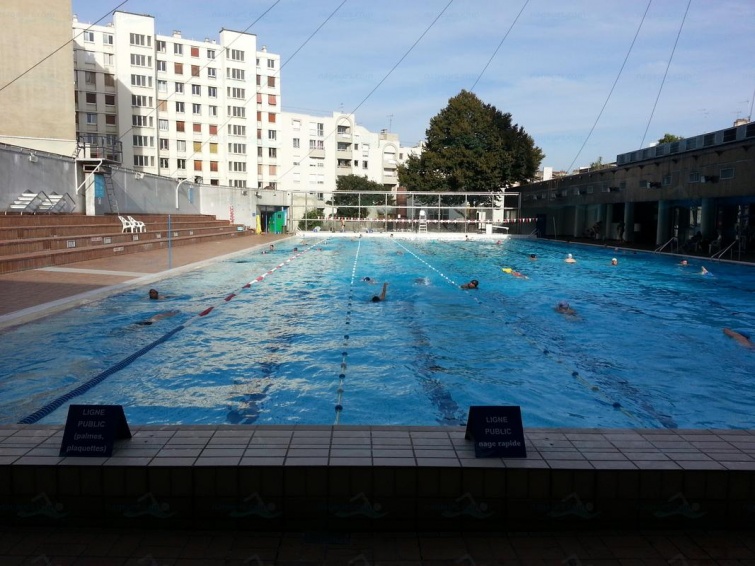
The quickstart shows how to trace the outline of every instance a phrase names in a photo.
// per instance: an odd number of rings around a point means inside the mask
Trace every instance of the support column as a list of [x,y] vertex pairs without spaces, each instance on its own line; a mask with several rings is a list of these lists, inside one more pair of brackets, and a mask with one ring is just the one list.
[[716,212],[715,200],[711,198],[703,198],[701,203],[702,207],[700,223],[703,236],[704,239],[711,240],[715,239],[717,237]]
[[632,242],[635,240],[634,233],[635,235],[634,216],[634,209],[635,205],[631,202],[626,202],[624,208],[624,221],[625,227],[624,240],[627,242]]
[[604,234],[604,239],[617,239],[616,232],[613,225],[614,222],[613,217],[613,204],[608,204],[610,205],[606,205],[606,210]]
[[585,207],[582,205],[575,205],[573,232],[571,236],[576,237],[581,236],[584,229],[583,225],[585,213],[584,212]]
[[602,232],[598,237],[603,240],[607,239],[609,231],[609,225],[607,220],[607,216],[608,204],[600,204],[598,207],[598,213],[596,222],[601,222],[603,226]]
[[670,226],[670,218],[672,209],[668,201],[662,200],[658,200],[658,207],[656,237],[655,245],[661,245],[666,243],[672,236],[672,232]]

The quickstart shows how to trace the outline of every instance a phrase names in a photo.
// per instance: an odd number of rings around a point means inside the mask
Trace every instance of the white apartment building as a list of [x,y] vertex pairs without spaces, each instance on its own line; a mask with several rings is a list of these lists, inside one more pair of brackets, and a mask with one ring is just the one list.
[[280,142],[278,126],[281,105],[280,88],[280,58],[263,47],[258,50],[256,35],[222,29],[218,40],[189,40],[176,31],[170,36],[156,35],[154,17],[117,11],[109,25],[94,26],[73,20],[76,103],[76,127],[79,137],[122,142],[124,166],[142,172],[182,179],[187,178],[211,185],[260,188],[277,186],[279,173],[276,152]]
[[308,209],[324,208],[326,216],[333,213],[326,204],[336,187],[338,177],[344,175],[366,176],[369,180],[383,184],[387,191],[395,191],[398,185],[397,169],[399,164],[400,143],[397,135],[386,132],[374,133],[358,125],[353,114],[335,112],[330,116],[315,116],[297,113],[282,112],[279,124],[282,140],[278,153],[281,165],[279,188],[294,193],[299,200],[306,200]]

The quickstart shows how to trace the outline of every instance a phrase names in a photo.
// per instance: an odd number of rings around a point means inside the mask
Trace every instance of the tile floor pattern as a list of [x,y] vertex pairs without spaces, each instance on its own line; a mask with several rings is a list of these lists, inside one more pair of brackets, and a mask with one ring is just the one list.
[[[575,566],[642,565],[755,565],[755,531],[666,531],[654,530],[609,531],[591,530],[527,533],[462,533],[456,532],[346,533],[317,531],[317,525],[304,532],[260,533],[230,530],[204,530],[164,530],[125,528],[79,529],[69,526],[34,527],[0,526],[0,564],[75,565],[165,565],[268,564],[420,565],[547,564]],[[567,432],[527,431],[532,457],[513,465],[548,467],[550,462],[577,468],[612,469],[715,469],[752,470],[755,465],[755,437],[751,431],[592,431]],[[107,290],[111,286],[165,272],[168,267],[164,250],[72,264],[62,271],[34,270],[0,276],[0,316],[35,308],[42,312],[51,301],[64,301],[93,290]],[[173,252],[172,267],[185,266],[279,239],[278,235],[178,247]],[[6,433],[0,450],[3,461],[37,457],[57,459],[54,439],[44,435],[46,442],[5,444],[16,433]],[[371,460],[405,458],[417,464],[433,454],[423,454],[420,442],[409,445],[372,446]],[[119,456],[149,459],[148,465],[159,465],[171,459],[169,440],[182,437],[176,433],[160,441],[149,456],[123,450]],[[451,436],[442,458],[457,461],[459,466],[480,465],[478,460],[465,457]],[[273,457],[295,465],[299,448],[291,436],[284,453]],[[366,458],[362,455],[338,453],[349,448],[338,443],[333,436],[335,451],[329,451],[324,460],[345,457]],[[258,457],[251,439],[239,459]],[[194,462],[202,458],[202,450],[214,449],[208,444],[190,458]],[[18,441],[32,431],[19,429]]]
[[256,534],[252,532],[200,530],[190,531],[123,529],[80,529],[62,527],[58,528],[8,528],[0,533],[0,565],[82,566],[141,565],[147,566],[282,565],[416,566],[445,565],[479,566],[488,565],[532,566],[542,565],[571,566],[634,566],[755,565],[755,538],[752,532],[718,532],[700,531],[642,532],[584,531],[572,533],[504,533],[466,534],[453,532],[401,533],[334,533],[315,531]]

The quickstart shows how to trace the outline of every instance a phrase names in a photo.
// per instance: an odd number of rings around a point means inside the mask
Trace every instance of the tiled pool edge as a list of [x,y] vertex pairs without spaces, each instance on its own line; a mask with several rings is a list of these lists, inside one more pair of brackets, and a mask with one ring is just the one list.
[[11,523],[114,526],[150,523],[156,527],[206,528],[212,526],[273,531],[287,529],[386,530],[545,530],[597,528],[752,528],[755,524],[755,431],[731,430],[525,429],[528,459],[475,459],[471,443],[464,440],[464,428],[335,426],[132,426],[133,439],[119,442],[111,458],[59,458],[63,426],[0,425],[0,522]]

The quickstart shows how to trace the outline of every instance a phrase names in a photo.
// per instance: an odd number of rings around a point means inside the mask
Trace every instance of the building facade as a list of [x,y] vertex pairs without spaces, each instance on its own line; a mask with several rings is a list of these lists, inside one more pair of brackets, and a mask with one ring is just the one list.
[[258,48],[256,35],[221,29],[219,39],[189,40],[176,30],[171,36],[156,35],[153,16],[116,12],[109,26],[93,26],[73,20],[76,112],[76,129],[80,138],[122,142],[123,165],[145,173],[182,179],[186,178],[211,185],[257,188],[277,184],[277,165],[267,149],[278,144],[277,116],[280,112],[280,57]]
[[0,142],[46,152],[72,156],[76,147],[76,132],[73,119],[74,93],[72,86],[73,64],[69,50],[59,48],[70,40],[71,1],[67,0],[51,2],[44,0],[3,0],[0,4],[0,21],[5,24],[0,39],[0,52],[4,55],[0,69],[0,100],[6,111],[0,124]]
[[715,242],[724,247],[734,243],[747,249],[755,246],[755,123],[742,121],[729,128],[618,155],[615,164],[521,187],[523,217],[537,218],[537,231],[542,235],[577,237],[591,234],[594,226],[599,223],[602,228],[595,236],[601,239],[618,240],[646,244],[683,246],[699,233],[703,241]]

